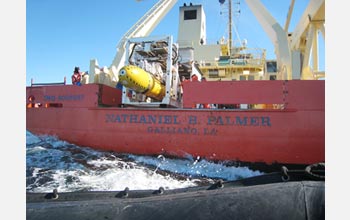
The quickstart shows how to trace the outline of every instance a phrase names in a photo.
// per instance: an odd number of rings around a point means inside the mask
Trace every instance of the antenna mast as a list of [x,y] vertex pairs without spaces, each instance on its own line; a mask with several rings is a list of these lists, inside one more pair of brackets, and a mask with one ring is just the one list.
[[230,0],[228,1],[229,17],[229,54],[231,54],[232,44],[232,1]]
[[[228,30],[229,34],[228,39],[228,44],[229,52],[231,55],[231,51],[233,47],[232,29],[232,28],[234,24],[232,20],[232,0],[228,0]],[[224,4],[226,0],[219,0],[220,4]],[[238,39],[239,37],[235,26],[235,31],[237,35]],[[239,1],[237,2],[233,2],[236,4],[240,4]],[[238,13],[240,13],[240,10],[238,10]],[[240,42],[240,39],[239,40]]]

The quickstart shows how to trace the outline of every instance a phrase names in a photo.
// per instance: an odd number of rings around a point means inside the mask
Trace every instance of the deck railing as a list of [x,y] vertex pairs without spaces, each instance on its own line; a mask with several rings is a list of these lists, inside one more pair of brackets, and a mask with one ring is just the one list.
[[49,83],[34,83],[34,81],[35,80],[31,79],[31,87],[36,86],[43,86],[58,85],[66,85],[66,77],[64,77],[64,81],[63,82]]

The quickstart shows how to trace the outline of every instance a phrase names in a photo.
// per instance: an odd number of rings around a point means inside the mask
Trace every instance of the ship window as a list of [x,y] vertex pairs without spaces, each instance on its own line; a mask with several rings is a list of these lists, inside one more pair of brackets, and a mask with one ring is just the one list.
[[197,19],[197,10],[188,10],[184,11],[184,20],[193,20]]
[[253,75],[247,75],[249,76],[245,75],[240,75],[240,81],[249,80],[255,80],[255,76]]
[[240,75],[239,77],[240,81],[247,80],[246,76],[244,75]]
[[269,73],[273,73],[277,72],[277,62],[275,61],[267,61],[266,64],[267,72]]
[[210,78],[218,78],[219,76],[218,70],[214,69],[216,70],[210,70],[208,71],[209,77]]

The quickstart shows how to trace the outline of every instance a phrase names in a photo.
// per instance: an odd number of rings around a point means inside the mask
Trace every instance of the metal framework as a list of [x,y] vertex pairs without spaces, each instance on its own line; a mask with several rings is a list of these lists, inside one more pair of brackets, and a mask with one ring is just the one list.
[[[132,38],[127,40],[126,45],[126,57],[131,58],[131,48],[135,45],[144,45],[144,48],[150,48],[146,45],[151,45],[157,42],[165,42],[167,46],[166,51],[166,68],[164,85],[165,87],[165,95],[161,101],[154,101],[148,102],[142,99],[138,99],[136,93],[127,87],[123,86],[122,99],[122,104],[127,105],[155,107],[164,106],[162,107],[171,106],[176,107],[180,107],[179,92],[179,76],[178,72],[177,63],[173,63],[173,52],[178,53],[177,48],[173,49],[173,40],[172,36],[160,36],[156,37],[152,37]],[[150,52],[155,54],[149,59],[152,59],[161,56],[154,51]],[[130,64],[130,60],[126,58],[124,65],[126,66]],[[130,98],[129,94],[133,94]]]
[[[284,28],[276,21],[259,0],[245,0],[247,4],[261,25],[275,47],[275,51],[277,59],[278,79],[316,79],[320,77],[324,77],[325,73],[323,72],[319,72],[318,61],[318,38],[317,34],[319,29],[325,38],[325,30],[324,26],[325,22],[325,0],[311,0],[294,31],[290,33],[288,31],[289,24],[294,5],[295,0],[291,0],[291,5],[288,14],[286,23]],[[313,62],[312,66],[310,67],[311,54]]]
[[[117,51],[113,61],[109,68],[100,68],[95,58],[90,61],[90,74],[93,76],[89,78],[89,83],[97,82],[103,84],[109,85],[114,87],[118,81],[118,73],[120,69],[125,63],[125,54],[126,43],[128,39],[138,37],[145,37],[149,35],[159,23],[162,19],[170,10],[175,4],[178,0],[160,0],[142,17],[126,32],[119,42],[117,46]],[[105,75],[105,77],[99,77],[99,75]]]

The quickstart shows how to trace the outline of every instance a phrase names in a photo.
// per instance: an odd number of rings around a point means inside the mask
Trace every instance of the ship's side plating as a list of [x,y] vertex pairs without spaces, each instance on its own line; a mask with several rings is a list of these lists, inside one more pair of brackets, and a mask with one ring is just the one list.
[[[70,85],[27,87],[28,106],[26,114],[27,129],[36,134],[45,134],[54,135],[63,140],[80,145],[105,150],[111,150],[117,152],[150,155],[169,155],[183,157],[189,155],[198,156],[212,160],[224,160],[250,162],[305,164],[323,162],[325,158],[325,131],[324,96],[325,82],[317,80],[312,81],[264,81],[228,82],[224,85],[217,82],[188,82],[184,87],[184,108],[121,108],[121,90],[103,85],[91,84],[80,86]],[[209,109],[191,108],[196,103],[211,103],[226,106],[227,108]],[[228,108],[242,103],[248,108]],[[211,90],[206,90],[206,86],[210,86]],[[186,98],[186,93],[192,95]]]

